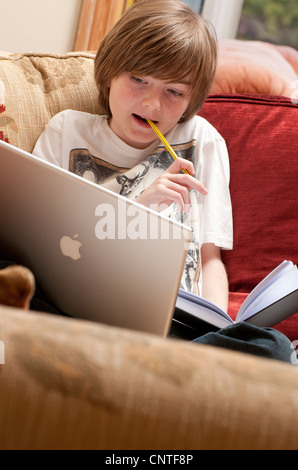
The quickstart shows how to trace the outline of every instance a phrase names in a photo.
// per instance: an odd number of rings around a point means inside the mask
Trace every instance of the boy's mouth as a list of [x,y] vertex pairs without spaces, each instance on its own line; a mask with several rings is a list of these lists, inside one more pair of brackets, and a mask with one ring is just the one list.
[[[142,122],[149,126],[150,128],[150,126],[146,118],[144,118],[141,116],[133,113],[133,115],[137,120]],[[156,124],[159,122],[157,121],[152,120],[152,122],[154,122]]]

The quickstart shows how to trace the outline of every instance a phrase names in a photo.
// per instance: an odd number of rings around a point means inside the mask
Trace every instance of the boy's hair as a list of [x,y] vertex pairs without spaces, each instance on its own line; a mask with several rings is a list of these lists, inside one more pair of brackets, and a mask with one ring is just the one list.
[[95,78],[99,91],[99,103],[105,115],[111,116],[109,105],[109,87],[112,79],[125,72],[148,76],[178,82],[191,73],[192,78],[191,103],[179,122],[186,121],[196,114],[202,106],[208,95],[215,73],[217,61],[217,40],[213,28],[200,16],[194,13],[192,9],[179,0],[139,0],[127,10],[118,22],[103,40],[97,52],[95,60]]

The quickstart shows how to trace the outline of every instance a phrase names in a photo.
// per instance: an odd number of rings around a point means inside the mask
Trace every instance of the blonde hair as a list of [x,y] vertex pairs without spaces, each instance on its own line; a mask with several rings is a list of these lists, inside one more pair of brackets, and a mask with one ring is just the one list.
[[186,121],[198,112],[206,99],[215,75],[217,60],[217,40],[213,28],[200,16],[194,13],[192,9],[179,0],[139,0],[127,10],[118,22],[102,41],[97,52],[95,60],[95,78],[99,91],[99,103],[104,114],[111,116],[109,104],[109,87],[112,79],[125,72],[150,76],[176,82],[180,81],[190,74],[192,78],[191,101],[189,106],[180,121]]
[[23,308],[29,305],[30,300],[31,300],[35,290],[35,280],[31,271],[23,266],[13,265],[0,270],[0,304],[13,307]]

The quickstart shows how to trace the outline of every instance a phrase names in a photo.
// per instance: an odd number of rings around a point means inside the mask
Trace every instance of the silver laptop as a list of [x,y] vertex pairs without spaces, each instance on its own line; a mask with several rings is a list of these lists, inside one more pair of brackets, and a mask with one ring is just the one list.
[[8,253],[13,260],[29,267],[34,273],[38,283],[50,301],[59,309],[70,316],[135,330],[139,330],[165,336],[170,326],[191,233],[191,229],[123,197],[33,156],[0,140],[0,251]]

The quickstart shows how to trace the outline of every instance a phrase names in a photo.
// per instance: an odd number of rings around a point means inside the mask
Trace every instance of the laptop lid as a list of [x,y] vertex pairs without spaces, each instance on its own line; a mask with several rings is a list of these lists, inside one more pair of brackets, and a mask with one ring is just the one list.
[[160,335],[167,335],[171,321],[191,233],[191,229],[91,182],[33,156],[0,140],[0,251],[7,253],[15,262],[24,264],[32,270],[38,283],[48,298],[56,307],[70,316],[120,327],[144,331]]

